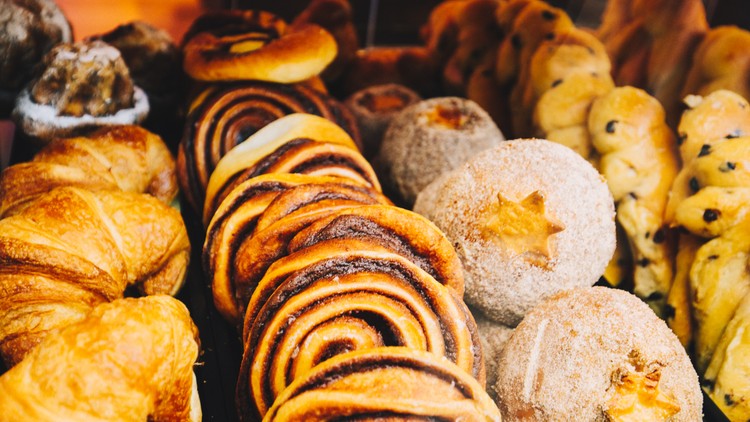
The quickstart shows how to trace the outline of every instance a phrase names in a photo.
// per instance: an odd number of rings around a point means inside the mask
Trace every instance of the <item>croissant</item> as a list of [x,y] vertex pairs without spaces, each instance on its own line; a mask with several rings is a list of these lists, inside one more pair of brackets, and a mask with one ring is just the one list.
[[0,421],[146,421],[201,421],[201,409],[192,368],[198,356],[199,346],[198,333],[185,306],[180,302],[168,296],[160,295],[135,299],[122,299],[98,306],[83,319],[49,336],[20,363],[0,377]]
[[474,320],[459,296],[409,260],[371,241],[354,238],[325,240],[274,262],[255,290],[245,313],[245,346],[238,384],[237,403],[243,420],[256,412],[263,415],[276,396],[293,380],[324,360],[342,352],[381,346],[403,346],[444,356],[484,384],[485,374],[480,342]]
[[318,115],[331,120],[341,127],[358,143],[359,132],[355,117],[337,100],[304,83],[292,84],[280,84],[256,81],[248,81],[221,85],[209,86],[199,93],[189,108],[184,133],[179,146],[177,160],[179,182],[186,199],[196,212],[203,209],[205,190],[211,175],[220,159],[232,149],[272,121],[291,113],[306,113]]
[[395,420],[420,420],[425,419],[483,421],[501,421],[501,414],[481,385],[447,360],[429,353],[401,347],[383,347],[348,353],[335,357],[316,367],[285,389],[266,414],[264,421],[308,420],[315,421],[344,419],[353,420],[370,420],[383,416]]
[[659,102],[644,91],[633,87],[618,87],[595,100],[589,113],[588,125],[593,145],[600,156],[600,167],[617,204],[617,219],[627,235],[635,263],[634,274],[634,293],[649,303],[658,314],[662,315],[673,277],[674,251],[664,216],[670,188],[677,173],[678,161],[674,136],[666,124],[664,111]]
[[40,196],[18,213],[0,221],[0,354],[8,366],[16,364],[51,331],[80,320],[98,304],[120,298],[128,285],[135,285],[145,294],[175,294],[184,281],[190,250],[186,229],[179,212],[148,195],[114,191],[93,192],[76,187],[60,187]]
[[0,178],[0,217],[7,214],[43,193],[59,186],[76,186],[93,190],[117,190],[148,193],[166,203],[173,202],[178,192],[175,164],[170,152],[160,137],[134,125],[104,127],[87,136],[55,140],[38,152],[30,162],[16,164],[4,170]]

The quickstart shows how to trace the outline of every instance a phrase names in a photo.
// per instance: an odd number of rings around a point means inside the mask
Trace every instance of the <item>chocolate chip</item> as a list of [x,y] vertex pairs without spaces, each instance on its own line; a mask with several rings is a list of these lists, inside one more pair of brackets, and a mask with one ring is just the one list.
[[555,35],[554,32],[550,32],[550,33],[545,34],[544,38],[547,40],[553,40],[555,39]]
[[617,120],[610,120],[606,125],[606,132],[611,134],[615,132],[615,127],[618,122]]
[[733,139],[742,136],[742,132],[741,129],[736,129],[731,133],[726,135],[725,138],[728,139]]
[[520,50],[522,47],[522,41],[519,34],[514,34],[511,38],[511,43],[514,48]]
[[551,11],[549,10],[544,10],[543,12],[542,10],[542,15],[543,19],[550,21],[556,19],[557,15]]
[[715,386],[715,381],[710,379],[705,379],[701,381],[701,384],[702,386],[712,392]]
[[702,157],[710,154],[711,150],[711,145],[707,144],[703,144],[705,145],[702,145],[701,149],[698,155],[698,157]]
[[727,406],[734,406],[735,402],[730,394],[725,394],[724,396],[724,400]]
[[638,260],[637,263],[640,267],[646,267],[650,264],[650,260],[647,258],[642,258]]
[[663,294],[659,292],[652,292],[646,299],[646,301],[657,301],[663,299]]
[[687,134],[683,133],[681,133],[678,135],[677,142],[677,146],[682,145],[687,138]]
[[676,313],[676,309],[672,306],[670,305],[666,305],[664,309],[664,317],[667,319],[672,319],[674,318]]
[[715,221],[719,218],[720,212],[719,210],[711,209],[706,209],[704,212],[703,217],[704,221],[708,222],[709,223]]
[[647,239],[649,239],[651,235],[651,232],[649,231],[647,231],[644,236]]
[[694,177],[690,179],[689,184],[690,187],[693,192],[696,192],[700,190],[700,186],[698,180]]
[[715,260],[719,258],[719,255],[711,255],[707,257],[707,259],[713,261],[711,260]]
[[736,163],[732,162],[725,162],[719,167],[719,171],[725,173],[729,172],[736,169]]
[[551,85],[552,89],[553,88],[561,84],[563,81],[562,79],[558,79],[554,81],[553,81]]
[[653,239],[653,242],[657,244],[662,244],[665,240],[665,234],[663,229],[660,229],[655,232]]
[[638,198],[637,194],[633,192],[629,192],[628,195],[628,196],[634,200],[637,200]]

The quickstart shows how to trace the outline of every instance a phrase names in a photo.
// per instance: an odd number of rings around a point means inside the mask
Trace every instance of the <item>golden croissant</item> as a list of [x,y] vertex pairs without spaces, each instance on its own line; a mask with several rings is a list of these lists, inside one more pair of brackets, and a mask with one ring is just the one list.
[[177,300],[165,295],[158,295],[138,299],[128,298],[100,305],[83,319],[49,336],[20,363],[0,377],[0,421],[174,421],[201,421],[201,411],[193,369],[199,350],[198,333],[185,306]]
[[83,318],[96,305],[122,297],[127,286],[134,285],[147,294],[175,294],[185,279],[190,250],[186,229],[179,212],[149,195],[114,191],[94,192],[80,188],[65,187],[54,189],[34,200],[21,211],[0,221],[0,354],[9,367],[18,362],[51,330],[68,325]]
[[148,193],[168,204],[176,198],[178,191],[175,162],[170,152],[161,138],[137,126],[127,125],[101,128],[88,136],[54,140],[37,153],[31,161],[16,164],[6,169],[0,177],[0,216],[6,215],[41,194],[59,186],[76,186],[93,190],[117,190]]

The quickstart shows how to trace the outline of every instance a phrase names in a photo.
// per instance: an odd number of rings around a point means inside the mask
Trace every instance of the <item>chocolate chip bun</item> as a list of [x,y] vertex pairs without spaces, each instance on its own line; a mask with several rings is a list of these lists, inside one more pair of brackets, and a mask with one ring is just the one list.
[[12,108],[16,96],[33,75],[33,69],[46,53],[55,45],[62,42],[71,42],[73,37],[71,27],[67,19],[53,0],[0,0],[0,59],[0,117],[8,114]]
[[393,118],[405,108],[422,100],[416,92],[405,86],[397,84],[384,84],[364,88],[356,92],[347,98],[345,102],[356,118],[359,124],[362,138],[363,154],[367,157],[371,157],[378,152],[385,132]]
[[497,388],[504,420],[664,421],[700,421],[702,414],[702,397],[698,377],[684,349],[677,338],[646,304],[630,293],[606,287],[572,289],[557,295],[530,311],[511,336],[499,360]]
[[408,205],[413,204],[419,192],[426,186],[442,174],[459,166],[479,152],[496,146],[505,140],[502,134],[488,114],[473,101],[457,97],[441,97],[422,101],[407,108],[394,117],[384,136],[379,153],[375,159],[376,167],[380,168],[383,179],[400,198]]
[[453,171],[445,174],[422,191],[417,198],[414,210],[432,220],[454,244],[465,268],[465,300],[488,317],[511,327],[517,325],[527,311],[544,299],[562,290],[593,285],[600,277],[613,254],[615,242],[614,203],[605,181],[589,163],[569,148],[543,139],[507,141],[494,148],[481,153]]

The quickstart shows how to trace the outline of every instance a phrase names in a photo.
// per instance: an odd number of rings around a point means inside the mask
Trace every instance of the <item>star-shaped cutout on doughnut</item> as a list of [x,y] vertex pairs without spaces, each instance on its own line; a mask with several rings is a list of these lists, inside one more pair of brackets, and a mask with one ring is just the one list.
[[659,421],[667,420],[672,416],[679,412],[680,408],[675,399],[658,389],[661,372],[660,367],[647,372],[643,367],[636,367],[634,371],[619,371],[614,374],[613,379],[614,393],[605,412],[610,420],[618,422]]
[[498,201],[493,206],[489,217],[485,224],[485,229],[497,238],[501,240],[503,244],[518,255],[522,255],[528,262],[543,268],[548,268],[550,260],[554,255],[548,242],[551,236],[564,230],[565,226],[546,215],[544,195],[539,191],[535,191],[519,202],[511,201],[498,192]]

